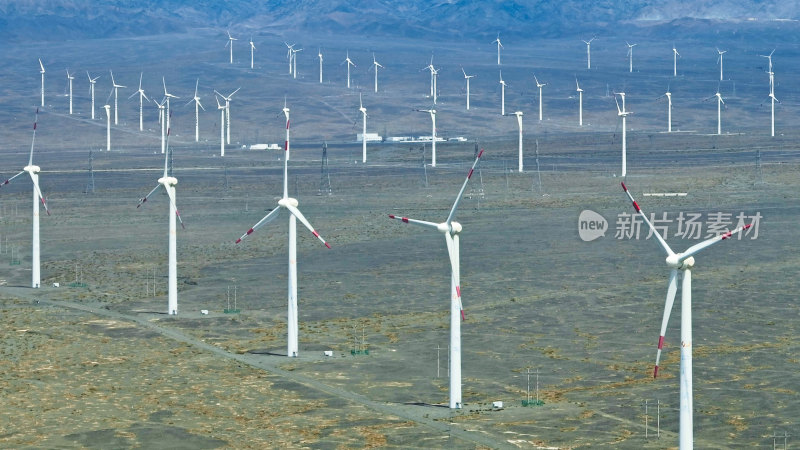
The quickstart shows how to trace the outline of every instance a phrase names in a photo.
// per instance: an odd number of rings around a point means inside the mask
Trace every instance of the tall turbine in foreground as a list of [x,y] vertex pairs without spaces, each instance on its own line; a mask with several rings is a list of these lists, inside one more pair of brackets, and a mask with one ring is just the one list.
[[168,214],[169,218],[168,241],[168,305],[167,314],[172,315],[178,315],[177,274],[176,237],[177,232],[176,227],[176,218],[180,221],[181,227],[185,228],[176,205],[176,191],[175,187],[179,181],[172,175],[169,165],[170,155],[170,150],[168,145],[170,130],[167,130],[167,150],[165,154],[164,169],[162,177],[158,179],[157,184],[142,200],[141,198],[137,208],[141,207],[156,190],[163,186],[169,199],[169,203]]
[[374,92],[377,93],[378,91],[378,68],[385,68],[381,64],[376,61],[374,53],[373,54],[373,63],[372,67],[374,70]]
[[87,76],[89,80],[90,86],[91,108],[91,119],[94,120],[95,118],[95,86],[96,82],[99,77],[92,78],[87,70]]
[[288,196],[288,163],[290,154],[289,145],[289,109],[285,104],[283,111],[286,118],[287,130],[287,139],[285,145],[283,195],[276,207],[259,221],[236,241],[237,244],[262,226],[276,218],[282,209],[288,210],[289,216],[288,263],[288,292],[287,333],[287,357],[298,357],[298,319],[297,286],[296,225],[296,220],[300,220],[303,225],[329,249],[330,246],[311,225],[297,207],[299,201]]
[[196,142],[199,142],[199,110],[201,109],[205,110],[200,101],[200,97],[198,96],[199,78],[196,81],[196,87],[194,95],[192,99],[186,105],[191,104],[189,103],[195,102],[195,129],[196,127],[195,134]]
[[436,230],[444,234],[451,267],[450,331],[450,344],[449,348],[450,358],[449,405],[451,409],[462,409],[461,362],[461,321],[465,318],[461,299],[460,278],[460,253],[459,234],[462,230],[461,224],[453,220],[457,209],[467,185],[482,155],[483,149],[478,154],[451,208],[446,220],[442,224],[396,216],[390,213],[389,218],[399,220],[408,224],[412,224]]
[[66,71],[67,75],[69,90],[69,114],[72,115],[73,113],[73,85],[74,75],[70,74],[69,70],[67,69]]
[[618,112],[618,116],[621,117],[622,123],[622,144],[621,167],[621,175],[623,178],[626,177],[626,162],[627,158],[626,153],[626,143],[627,139],[626,134],[626,117],[631,113],[625,109],[625,92],[620,92],[615,95],[619,95],[622,100],[622,107],[620,108],[619,102],[615,99],[616,104]]
[[628,47],[628,52],[627,56],[629,57],[629,72],[632,73],[633,71],[633,65],[632,61],[633,55],[633,47],[634,47],[639,44],[630,44],[626,42],[626,44]]
[[623,182],[621,185],[631,202],[634,208],[648,226],[660,245],[667,255],[666,260],[667,266],[671,269],[668,286],[654,370],[654,378],[658,376],[659,363],[665,334],[677,289],[678,272],[682,272],[681,325],[680,374],[680,409],[679,444],[681,449],[691,449],[693,445],[692,341],[691,273],[695,262],[694,255],[714,244],[727,239],[740,232],[749,228],[751,224],[736,229],[706,240],[690,247],[685,252],[679,253],[673,252],[635,200]]
[[583,126],[583,89],[580,88],[577,78],[576,79],[576,91],[578,92],[579,98],[579,126]]
[[432,109],[426,110],[416,109],[415,111],[421,112],[425,112],[429,113],[431,118],[432,124],[432,152],[431,167],[436,167],[436,110]]
[[466,81],[466,109],[469,110],[470,108],[470,79],[476,75],[467,75],[462,66],[462,72]]
[[539,91],[539,121],[543,121],[543,102],[542,91],[544,86],[546,86],[546,83],[540,83],[534,73],[534,78],[538,89]]
[[720,48],[716,48],[716,49],[718,53],[718,57],[717,64],[719,64],[720,68],[720,81],[723,81],[723,56],[727,51],[728,50],[722,51],[718,49]]
[[366,163],[367,159],[367,140],[366,136],[367,124],[366,126],[367,120],[367,110],[363,105],[362,98],[361,94],[359,95],[360,105],[359,110],[362,115],[362,163]]
[[40,270],[40,262],[39,205],[40,201],[48,215],[50,215],[45,199],[39,187],[39,177],[40,167],[33,164],[33,152],[39,112],[37,107],[33,131],[30,154],[28,163],[23,170],[5,181],[0,187],[8,184],[13,180],[26,172],[30,175],[33,186],[32,219],[32,250],[31,254],[32,264],[31,268],[32,276],[31,288],[39,288],[41,283]]
[[113,71],[110,71],[112,82],[114,98],[114,124],[118,126],[118,91],[120,88],[124,88],[127,86],[117,84],[114,79],[113,75]]
[[229,31],[226,31],[228,38],[228,42],[226,43],[226,47],[230,47],[230,64],[233,64],[233,41],[238,40],[237,38],[232,37]]
[[146,96],[144,91],[142,87],[142,81],[143,73],[140,73],[140,79],[139,86],[138,90],[131,95],[129,99],[133,97],[139,93],[140,106],[139,110],[140,114],[139,115],[139,119],[140,131],[143,131],[143,108],[145,98],[149,103],[150,99]]
[[39,65],[40,63],[41,84],[41,107],[44,107],[45,102],[44,97],[44,75],[46,71],[41,60],[42,59],[38,59]]
[[523,174],[523,129],[522,122],[523,112],[517,111],[509,115],[516,116],[518,124],[518,172]]
[[582,41],[586,44],[587,54],[587,70],[592,68],[591,67],[591,42],[595,40],[596,38],[597,37],[592,37],[589,41],[584,40]]

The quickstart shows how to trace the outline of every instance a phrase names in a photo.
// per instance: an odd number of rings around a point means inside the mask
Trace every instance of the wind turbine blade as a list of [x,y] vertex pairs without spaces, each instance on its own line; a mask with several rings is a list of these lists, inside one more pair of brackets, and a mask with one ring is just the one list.
[[179,211],[176,206],[175,196],[174,191],[174,186],[173,189],[166,189],[170,202],[172,208],[180,224],[182,229],[185,229],[185,227],[181,217]]
[[672,269],[669,278],[668,287],[663,315],[662,322],[658,344],[656,359],[653,376],[655,379],[658,374],[660,359],[665,335],[670,315],[672,310],[677,289],[677,283],[678,269]]
[[1,187],[10,183],[12,180],[25,173],[25,171],[22,171],[20,172],[8,179],[0,185],[0,187]]
[[750,228],[753,224],[751,223],[712,238],[706,240],[690,247],[680,256],[679,261],[682,262],[690,257],[706,248],[723,240],[729,239],[732,236]]
[[33,163],[33,153],[36,133],[38,121],[39,110],[37,107],[36,111],[35,116],[34,126],[33,124],[32,140],[29,158],[29,161],[28,165],[32,165]]
[[388,214],[389,218],[393,219],[400,220],[405,223],[418,225],[431,228],[438,229],[438,224],[431,222],[413,219],[397,216],[393,214]]
[[228,96],[228,100],[231,97],[241,89],[241,87],[239,87],[230,94]]
[[259,221],[238,239],[237,239],[235,243],[238,244],[245,238],[254,232],[255,230],[277,218],[281,209],[280,205],[271,211]]
[[304,226],[328,248],[331,248],[330,244],[326,242],[312,226],[299,210],[295,206],[291,205],[284,206],[289,210],[291,214],[295,216]]
[[50,215],[50,212],[48,208],[44,197],[41,191],[37,180],[32,173],[31,176],[34,188],[40,200],[42,205],[46,211],[47,215]]
[[459,237],[458,234],[452,235],[449,233],[445,233],[446,242],[451,265],[451,276],[453,284],[455,287],[455,293],[461,315],[462,321],[466,320],[463,305],[461,300],[460,281],[459,241]]
[[670,256],[674,255],[674,253],[664,240],[660,234],[656,231],[654,227],[645,214],[641,209],[627,188],[623,181],[621,182],[621,186],[631,201],[633,206],[642,218],[657,239],[659,243],[666,253]]
[[483,150],[481,149],[476,158],[466,178],[452,207],[447,218],[446,223],[449,225],[452,221],[455,215],[458,206],[460,202],[467,185],[482,155]]
[[147,200],[161,185],[162,184],[159,184],[151,190],[145,197],[141,198],[137,207],[138,208],[144,204]]

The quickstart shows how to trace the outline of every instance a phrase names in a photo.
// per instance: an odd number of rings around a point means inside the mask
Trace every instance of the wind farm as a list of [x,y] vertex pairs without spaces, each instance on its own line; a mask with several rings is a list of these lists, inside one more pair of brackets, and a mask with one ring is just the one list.
[[[765,447],[787,434],[790,446],[800,434],[796,381],[795,242],[800,242],[796,142],[798,45],[788,39],[733,38],[725,29],[712,39],[696,29],[676,37],[650,29],[623,33],[595,28],[530,40],[497,27],[462,41],[435,42],[424,36],[371,39],[232,24],[180,33],[82,42],[28,42],[9,51],[9,63],[0,70],[7,96],[0,99],[3,179],[12,178],[31,155],[51,215],[41,222],[40,288],[33,290],[31,186],[20,177],[0,189],[0,298],[3,314],[3,410],[16,421],[0,421],[0,443],[9,447],[177,447],[275,447],[514,448],[557,447],[663,448],[679,446],[681,435],[681,341],[676,334],[660,343],[659,378],[653,379],[655,331],[664,320],[666,272],[657,236],[680,250],[724,236],[727,242],[701,252],[690,276],[693,377],[693,423],[692,444],[698,448]],[[96,86],[128,84],[130,101],[119,102],[119,123],[112,121],[112,101],[91,121],[91,78],[113,68]],[[592,242],[582,239],[580,216],[586,209],[604,217],[603,233]],[[226,35],[257,43],[257,62],[222,47]],[[62,68],[89,78],[75,77],[71,115]],[[176,180],[180,179],[180,215],[187,229],[176,229]],[[30,121],[39,105],[35,150],[31,151]],[[288,53],[290,72],[286,73],[287,42],[319,54]],[[144,206],[132,207],[150,183],[159,180]],[[621,50],[636,41],[636,71]],[[641,213],[620,190],[621,180],[647,213]],[[184,105],[165,111],[169,94],[183,97]],[[722,82],[715,46],[727,50]],[[686,313],[675,310],[668,328],[675,331]],[[56,76],[42,79],[39,57]],[[321,176],[330,182],[330,194],[319,195]],[[91,173],[95,188],[90,196],[84,188]],[[667,54],[680,49],[680,67]],[[712,100],[729,109],[715,115]]]

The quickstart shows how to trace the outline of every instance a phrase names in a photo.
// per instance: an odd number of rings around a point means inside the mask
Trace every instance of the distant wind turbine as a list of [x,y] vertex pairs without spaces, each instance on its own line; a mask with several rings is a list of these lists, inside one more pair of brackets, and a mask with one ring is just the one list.
[[677,59],[681,56],[676,49],[674,43],[672,48],[673,54],[673,76],[677,78]]
[[107,117],[107,151],[111,151],[111,120],[110,105],[106,104],[104,107]]
[[154,100],[153,101],[157,106],[159,110],[159,122],[161,126],[161,153],[165,155],[166,143],[166,124],[167,120],[164,118],[167,98],[164,98],[160,104]]
[[518,124],[518,172],[523,174],[523,129],[522,122],[523,112],[517,111],[508,115],[516,116]]
[[87,70],[87,76],[89,80],[90,84],[91,107],[91,119],[94,120],[95,118],[95,86],[96,82],[99,77],[92,78]]
[[432,123],[432,154],[431,167],[436,167],[436,110],[434,109],[425,110],[419,109],[414,110],[416,111],[429,113]]
[[232,96],[240,90],[240,88],[238,88],[227,96],[224,95],[215,90],[213,91],[218,95],[225,100],[226,116],[225,124],[226,130],[226,143],[230,146],[230,103]]
[[727,51],[728,50],[722,51],[718,49],[720,48],[716,48],[716,49],[718,53],[718,57],[717,64],[719,64],[720,68],[720,81],[723,81],[723,56]]
[[162,77],[162,81],[164,89],[164,96],[166,100],[166,125],[168,133],[171,128],[171,112],[170,99],[176,99],[181,98],[169,93],[166,86],[164,77]]
[[667,98],[668,108],[668,125],[667,130],[668,132],[672,132],[672,102],[671,93],[668,85],[668,88],[666,92],[660,97],[659,98],[663,97]]
[[366,135],[367,125],[367,111],[363,104],[362,97],[359,93],[359,97],[360,105],[359,110],[362,115],[362,163],[366,163],[367,159],[367,139]]
[[587,69],[591,69],[591,42],[596,39],[596,37],[592,37],[589,41],[584,40],[582,41],[586,44],[587,52]]
[[220,119],[220,156],[223,157],[225,156],[225,128],[226,106],[220,104],[219,99],[216,95],[215,97],[216,101],[221,114]]
[[297,58],[297,53],[304,50],[302,49],[304,48],[296,49],[292,48],[291,50],[292,54],[292,63],[293,65],[292,70],[293,78],[296,79],[297,75],[297,64],[296,66]]
[[580,88],[577,77],[576,79],[576,91],[578,92],[579,96],[579,126],[583,126],[583,89]]
[[492,40],[493,45],[495,42],[497,45],[497,66],[501,65],[501,58],[500,54],[501,52],[501,48],[504,48],[501,42],[499,37],[499,33],[498,33],[497,37],[493,42]]
[[539,121],[543,121],[543,87],[547,85],[546,83],[541,83],[539,82],[534,73],[534,78],[538,89],[539,91]]
[[140,73],[140,79],[139,86],[138,90],[131,95],[129,99],[134,97],[135,95],[139,94],[140,105],[139,112],[140,112],[139,116],[140,127],[140,131],[143,131],[143,108],[145,98],[149,103],[150,99],[146,96],[144,91],[142,87],[142,83],[143,73]]
[[470,108],[470,79],[476,75],[467,75],[462,66],[462,71],[464,75],[465,81],[466,79],[466,109],[469,110]]
[[293,71],[293,65],[292,67],[294,53],[292,51],[295,44],[291,44],[291,45],[286,42],[284,42],[287,48],[287,56],[289,67],[289,74],[292,75]]
[[228,37],[228,41],[225,46],[230,48],[230,64],[233,64],[233,41],[238,40],[237,38],[232,37],[229,31],[226,31]]
[[627,56],[629,57],[629,72],[633,73],[633,47],[634,47],[639,44],[630,44],[626,42],[626,44],[628,47],[628,52]]
[[250,68],[253,69],[254,67],[254,52],[256,49],[256,48],[252,39],[252,37],[251,37],[249,42],[251,51],[251,61]]
[[44,107],[45,103],[44,96],[44,75],[46,71],[41,60],[42,59],[38,59],[39,65],[40,63],[41,84],[41,107]]
[[500,78],[499,82],[501,86],[501,115],[505,116],[505,92],[506,84],[502,77],[502,71],[500,71]]
[[201,109],[205,110],[200,102],[200,98],[198,95],[199,79],[197,79],[195,92],[193,97],[190,101],[185,104],[188,105],[193,102],[195,102],[195,116],[196,120],[195,123],[196,133],[195,131],[196,138],[196,142],[199,142],[199,110]]
[[374,92],[377,93],[378,91],[378,68],[385,68],[381,64],[377,62],[375,58],[375,54],[373,52],[373,63],[372,68],[374,71]]
[[719,91],[719,84],[717,91],[713,96],[707,98],[706,100],[710,100],[716,97],[718,106],[718,118],[717,135],[721,135],[721,113],[722,109],[725,104],[724,100]]
[[622,146],[621,169],[621,175],[623,178],[626,177],[626,162],[627,158],[626,153],[626,116],[632,113],[625,109],[625,92],[616,93],[616,95],[619,95],[622,100],[622,106],[620,109],[620,105],[617,101],[615,96],[615,101],[617,108],[618,112],[618,116],[622,118]]
[[351,85],[350,80],[350,66],[356,67],[356,64],[352,62],[352,61],[349,57],[349,49],[346,54],[346,59],[341,63],[347,65],[347,88],[349,89]]
[[774,48],[769,55],[759,55],[768,59],[768,65],[769,85],[770,92],[769,97],[771,101],[771,137],[775,137],[775,103],[776,101],[780,102],[776,99],[774,91],[774,74],[773,70],[772,57],[775,51]]
[[323,56],[321,52],[321,49],[318,49],[319,69],[319,83],[322,84],[323,82]]
[[112,82],[114,98],[114,124],[118,126],[118,88],[124,88],[127,86],[117,84],[114,79],[113,75],[113,71],[110,71]]

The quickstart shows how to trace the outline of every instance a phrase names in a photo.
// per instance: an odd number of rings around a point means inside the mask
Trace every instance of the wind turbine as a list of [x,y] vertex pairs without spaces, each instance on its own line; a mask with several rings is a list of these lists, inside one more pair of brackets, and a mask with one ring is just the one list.
[[587,50],[587,70],[592,68],[591,67],[591,42],[596,39],[596,37],[592,37],[589,41],[584,40],[582,41],[586,44]]
[[769,81],[770,91],[769,96],[771,100],[771,136],[774,137],[775,135],[775,129],[774,110],[776,98],[774,92],[774,76],[772,60],[772,56],[775,52],[774,48],[769,55],[759,55],[768,59],[768,67]]
[[497,66],[501,65],[500,51],[502,47],[503,48],[504,48],[499,38],[499,33],[498,33],[497,37],[493,42],[492,40],[493,45],[495,42],[497,45]]
[[159,103],[153,99],[153,101],[157,106],[159,110],[159,121],[161,125],[161,153],[165,155],[165,150],[166,146],[165,142],[166,136],[166,120],[164,117],[167,100],[168,99],[164,98],[161,103]]
[[366,163],[367,159],[367,143],[366,134],[367,124],[366,126],[367,120],[367,110],[363,105],[361,93],[359,95],[360,105],[359,110],[362,115],[362,163]]
[[143,109],[144,99],[147,99],[148,103],[151,100],[146,96],[142,87],[142,81],[143,73],[140,73],[139,89],[130,96],[129,95],[129,99],[139,93],[140,105],[140,131],[143,131]]
[[87,76],[89,80],[90,84],[91,106],[91,117],[93,121],[95,118],[95,86],[96,82],[99,77],[92,78],[87,70]]
[[381,64],[376,61],[374,53],[373,54],[373,64],[372,68],[373,68],[375,73],[374,76],[374,92],[377,93],[378,91],[378,68],[385,68]]
[[458,206],[468,183],[482,155],[483,149],[478,154],[445,221],[441,223],[436,223],[397,216],[389,213],[389,218],[439,231],[444,234],[451,267],[450,283],[451,287],[450,316],[450,344],[449,349],[450,359],[449,405],[450,409],[460,409],[462,405],[461,364],[461,321],[465,318],[461,299],[460,276],[460,253],[459,234],[462,230],[461,224],[453,220]]
[[347,87],[349,90],[350,86],[350,66],[356,67],[356,64],[352,62],[352,61],[349,57],[349,50],[348,50],[346,55],[346,59],[341,63],[347,65]]
[[432,123],[432,152],[431,167],[436,167],[436,110],[434,109],[425,110],[419,109],[414,110],[416,111],[429,113]]
[[286,42],[285,41],[285,45],[287,46],[287,57],[289,65],[289,74],[291,75],[293,72],[292,64],[293,60],[294,53],[292,51],[295,44],[291,44],[291,45]]
[[114,124],[117,125],[118,123],[118,88],[124,88],[127,86],[117,84],[114,79],[113,75],[113,71],[110,71],[112,82],[114,98]]
[[430,88],[430,95],[433,99],[433,103],[436,104],[437,102],[437,90],[438,92],[437,84],[438,72],[433,65],[433,54],[429,65],[420,70],[429,69],[431,77]]
[[727,52],[727,50],[723,51],[719,50],[719,48],[716,48],[716,49],[718,53],[718,58],[717,63],[719,64],[720,68],[720,81],[723,81],[723,54]]
[[226,106],[220,104],[219,99],[216,95],[215,98],[217,102],[218,108],[221,114],[220,123],[220,155],[221,157],[225,155],[225,138],[224,134],[225,130],[225,126]]
[[712,96],[705,100],[709,100],[715,98],[717,99],[718,107],[718,121],[717,134],[721,136],[721,111],[724,104],[725,104],[723,99],[719,91],[719,85],[716,93]]
[[293,69],[292,67],[293,78],[296,79],[297,71],[296,63],[297,59],[297,53],[304,50],[302,48],[300,49],[295,49],[293,48],[289,50],[292,52],[292,59]]
[[694,255],[708,247],[749,228],[752,224],[747,225],[706,240],[690,247],[685,252],[676,253],[670,248],[634,199],[623,181],[622,186],[634,208],[648,226],[660,245],[667,255],[666,260],[667,266],[671,269],[668,286],[654,371],[654,378],[658,376],[659,363],[667,325],[677,290],[678,272],[682,272],[681,301],[680,397],[680,410],[679,443],[681,449],[691,449],[693,445],[692,341],[691,273],[695,263]]
[[103,108],[105,109],[107,117],[107,151],[111,151],[111,120],[110,105],[106,104]]
[[67,68],[66,71],[68,80],[69,90],[69,114],[72,115],[73,113],[73,85],[74,75],[70,74],[69,70]]
[[518,124],[519,135],[518,136],[518,172],[521,173],[523,172],[523,131],[522,122],[523,112],[519,111],[509,114],[510,115],[516,116]]
[[285,145],[283,197],[278,201],[278,205],[237,240],[237,244],[262,226],[276,218],[282,209],[288,210],[289,214],[288,259],[288,287],[287,338],[287,357],[298,357],[298,316],[297,291],[296,220],[300,220],[303,225],[329,249],[330,246],[311,225],[297,207],[299,201],[288,196],[288,176],[289,146],[289,108],[285,105],[283,109],[286,120],[287,139]]
[[195,110],[196,114],[195,115],[196,119],[195,128],[196,142],[199,142],[199,110],[201,109],[205,110],[200,101],[200,97],[198,96],[199,78],[196,82],[196,87],[195,91],[194,96],[190,101],[185,104],[187,105],[191,103],[191,102],[195,102]]
[[174,97],[176,99],[181,98],[168,93],[165,82],[165,78],[162,76],[162,81],[164,89],[164,96],[166,100],[166,125],[168,133],[171,128],[170,122],[171,118],[170,99]]
[[40,65],[41,83],[41,107],[44,107],[44,79],[45,69],[42,62],[40,58],[39,57],[38,61]]
[[39,111],[37,107],[33,131],[30,154],[28,163],[23,170],[5,181],[0,187],[8,184],[13,180],[26,172],[30,175],[33,186],[32,217],[32,250],[31,254],[32,264],[31,270],[32,274],[32,279],[31,288],[40,288],[40,263],[39,202],[40,202],[49,216],[50,214],[45,199],[41,192],[38,180],[39,178],[40,167],[33,164],[33,152],[35,141],[35,136],[37,127]]
[[639,44],[630,44],[626,42],[626,44],[628,47],[628,52],[627,56],[629,56],[629,72],[632,73],[633,71],[633,65],[632,61],[633,47],[634,47]]
[[240,88],[238,88],[231,93],[227,97],[218,92],[219,91],[214,90],[215,93],[225,100],[226,125],[226,143],[230,146],[230,103],[232,96],[240,90]]
[[238,39],[231,36],[230,32],[226,30],[226,32],[228,36],[228,42],[226,43],[226,47],[230,47],[230,64],[233,64],[233,41],[238,40]]
[[323,56],[321,52],[321,49],[318,49],[319,69],[319,81],[321,85],[323,82]]
[[476,75],[467,75],[462,66],[462,71],[464,75],[464,77],[466,81],[466,109],[469,110],[470,108],[470,78],[474,77]]
[[625,92],[615,93],[620,96],[622,100],[622,108],[620,108],[620,105],[615,96],[615,101],[617,108],[618,112],[618,116],[622,118],[622,141],[621,174],[622,178],[626,177],[626,132],[626,117],[632,112],[626,111],[625,106]]
[[668,132],[672,132],[672,104],[671,93],[668,84],[668,87],[667,92],[660,97],[658,98],[664,97],[668,98],[667,99],[668,105]]
[[542,88],[547,85],[545,84],[547,83],[540,83],[534,73],[534,77],[538,90],[539,88],[539,121],[543,121],[543,107]]
[[579,126],[583,126],[583,89],[580,88],[577,78],[576,79],[576,91],[578,92],[579,98]]
[[499,82],[501,86],[501,115],[505,116],[505,90],[506,84],[502,77],[502,71],[500,71],[500,78]]
[[252,39],[252,35],[249,42],[251,50],[251,61],[250,68],[253,69],[254,67],[254,52],[256,49],[256,48]]
[[180,221],[181,227],[185,228],[176,205],[176,191],[175,187],[178,181],[171,172],[169,165],[170,155],[170,150],[168,145],[170,130],[167,130],[167,150],[165,154],[164,169],[162,177],[158,179],[157,184],[144,198],[140,199],[137,208],[141,207],[156,190],[163,186],[169,198],[169,207],[168,211],[169,219],[168,242],[168,307],[167,314],[172,315],[178,315],[177,270],[176,241],[176,218]]
[[680,55],[676,49],[674,43],[672,48],[673,54],[673,76],[677,78],[677,60]]

